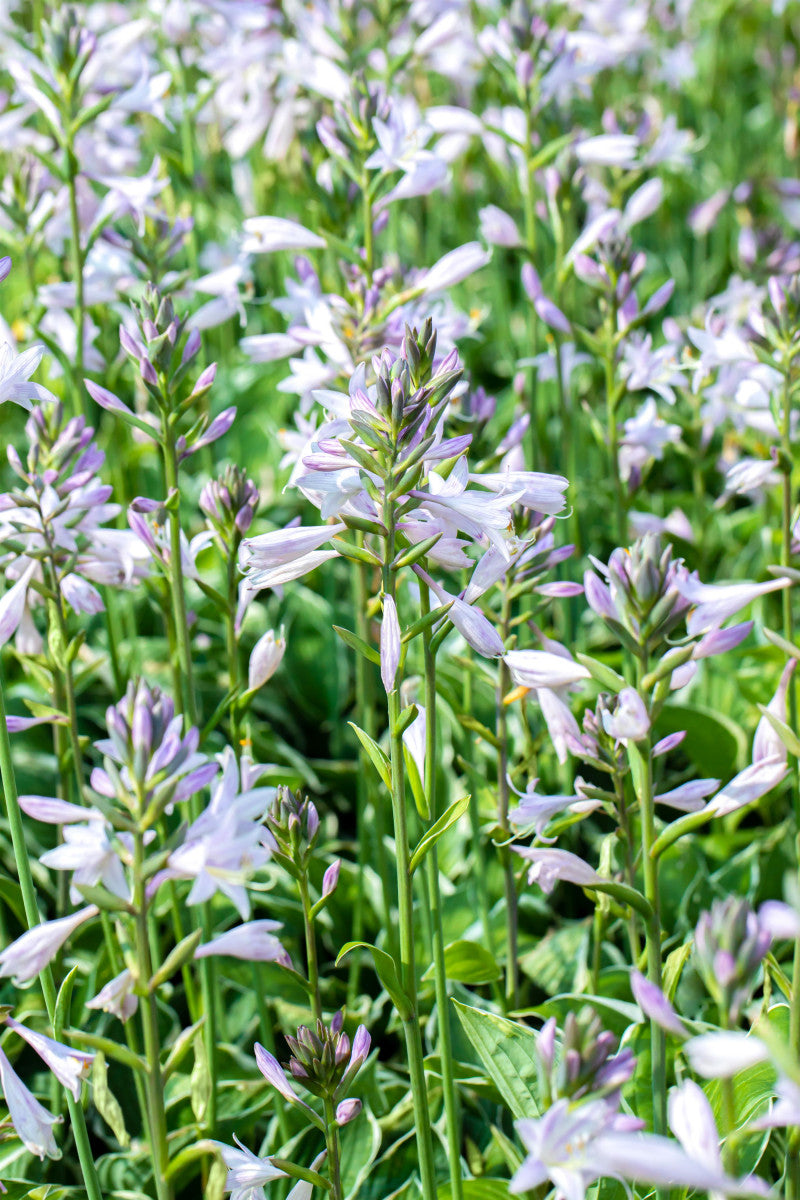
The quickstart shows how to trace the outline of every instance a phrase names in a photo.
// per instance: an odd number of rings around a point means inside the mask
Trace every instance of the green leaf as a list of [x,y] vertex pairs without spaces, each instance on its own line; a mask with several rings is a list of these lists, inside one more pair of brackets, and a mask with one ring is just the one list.
[[682,730],[687,730],[681,749],[696,767],[701,776],[728,779],[743,765],[747,755],[747,742],[743,732],[737,724],[722,713],[696,705],[670,705],[664,707],[656,724],[657,736],[661,738],[668,734]]
[[343,642],[369,661],[380,666],[380,655],[377,649],[371,646],[365,641],[353,632],[343,627],[337,625],[333,625],[333,629]]
[[202,929],[197,929],[182,939],[171,951],[160,968],[153,976],[149,982],[149,991],[155,991],[159,986],[167,981],[192,959],[197,948],[202,938]]
[[575,657],[577,661],[588,669],[593,679],[603,687],[617,693],[627,686],[625,679],[608,665],[594,658],[584,654],[576,653]]
[[469,809],[470,796],[468,795],[452,803],[425,834],[417,845],[412,854],[409,865],[412,874],[428,852],[439,840],[461,817]]
[[195,1059],[190,1079],[190,1098],[192,1111],[198,1122],[202,1122],[206,1111],[211,1092],[211,1081],[207,1054],[203,1036],[201,1032],[197,1032],[194,1036],[193,1041]]
[[408,1020],[412,1014],[411,1007],[400,980],[395,961],[391,955],[370,943],[363,941],[350,941],[343,946],[337,957],[335,965],[338,966],[341,960],[352,950],[358,948],[363,948],[369,951],[372,957],[376,973],[382,985],[392,1000],[402,1020]]
[[542,937],[533,949],[521,956],[520,967],[527,977],[550,996],[571,991],[575,982],[576,966],[586,954],[589,932],[586,922],[572,922]]
[[641,1017],[638,1007],[633,1003],[605,996],[579,993],[562,993],[528,1011],[544,1019],[555,1016],[561,1026],[569,1012],[575,1012],[584,1005],[591,1006],[603,1019],[604,1025],[616,1033],[621,1034],[630,1026],[641,1022]]
[[[479,944],[468,940],[457,940],[446,946],[444,952],[446,977],[453,981],[471,985],[482,984],[492,982],[502,976],[502,970],[491,953]],[[432,978],[436,967],[432,966],[423,975],[424,979]]]
[[77,963],[69,972],[63,981],[58,992],[53,1018],[53,1033],[56,1040],[61,1040],[64,1028],[69,1023],[72,993],[77,973],[79,968]]
[[353,722],[348,722],[355,733],[364,749],[370,758],[384,784],[391,793],[392,789],[390,760],[385,753],[367,733]]
[[206,1019],[204,1015],[190,1027],[182,1030],[169,1050],[161,1073],[165,1081],[179,1066],[189,1049],[196,1033],[203,1027]]
[[790,727],[771,712],[765,705],[758,704],[759,710],[772,727],[789,753],[800,758],[800,740]]
[[[490,1178],[486,1177],[462,1181],[462,1188],[463,1200],[508,1200],[509,1194],[509,1180]],[[445,1184],[437,1190],[437,1200],[452,1200],[452,1191],[449,1184]]]
[[410,704],[403,709],[399,715],[393,731],[395,737],[401,738],[405,732],[417,718],[419,711],[416,704]]
[[26,915],[20,885],[7,876],[0,876],[0,901],[4,902],[11,910],[16,918],[23,927],[27,926]]
[[537,1078],[536,1037],[534,1032],[503,1017],[454,1001],[454,1006],[466,1034],[481,1060],[490,1078],[495,1084],[516,1119],[536,1117],[539,1111],[534,1082]]
[[360,1116],[345,1127],[341,1135],[341,1176],[345,1200],[354,1200],[367,1177],[381,1147],[382,1133],[377,1121],[369,1107],[365,1105]]
[[96,1054],[92,1067],[92,1098],[96,1108],[114,1134],[121,1146],[127,1148],[130,1143],[130,1137],[127,1131],[121,1106],[109,1088],[108,1081],[106,1060],[103,1053],[99,1050]]
[[403,754],[406,771],[406,777],[412,792],[418,813],[422,820],[429,821],[431,815],[427,798],[417,764],[406,743],[403,742]]
[[459,714],[457,718],[460,724],[466,729],[476,734],[495,748],[498,749],[500,744],[495,733],[471,715]]
[[112,1039],[86,1032],[82,1030],[70,1029],[65,1032],[66,1041],[103,1053],[108,1058],[112,1058],[131,1069],[136,1070],[146,1075],[147,1069],[143,1061],[126,1046],[116,1042]]

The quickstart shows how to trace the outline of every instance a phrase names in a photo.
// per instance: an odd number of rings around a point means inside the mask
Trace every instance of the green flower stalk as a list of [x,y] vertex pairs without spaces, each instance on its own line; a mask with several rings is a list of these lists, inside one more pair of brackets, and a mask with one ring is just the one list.
[[[40,924],[40,916],[25,838],[22,814],[20,809],[7,726],[3,689],[2,666],[0,662],[0,773],[5,801],[6,814],[9,824],[27,924],[29,931]],[[81,1103],[67,1091],[66,1099],[80,1164],[80,1168],[88,1200],[104,1200],[95,1166]],[[45,1004],[55,1039],[60,1039],[61,1031],[55,1024],[57,996],[51,966],[45,965],[39,976]]]

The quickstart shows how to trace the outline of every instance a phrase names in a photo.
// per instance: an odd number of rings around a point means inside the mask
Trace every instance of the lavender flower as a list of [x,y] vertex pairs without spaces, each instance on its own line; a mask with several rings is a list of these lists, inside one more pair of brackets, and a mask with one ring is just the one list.
[[194,728],[183,734],[183,719],[175,713],[173,700],[156,688],[151,688],[143,681],[130,683],[124,698],[106,711],[106,718],[109,736],[95,744],[104,756],[104,767],[93,769],[90,780],[92,788],[101,796],[118,801],[134,814],[147,815],[148,823],[153,823],[162,812],[169,811],[172,805],[187,800],[207,785],[218,772],[217,764],[198,752],[199,732]]

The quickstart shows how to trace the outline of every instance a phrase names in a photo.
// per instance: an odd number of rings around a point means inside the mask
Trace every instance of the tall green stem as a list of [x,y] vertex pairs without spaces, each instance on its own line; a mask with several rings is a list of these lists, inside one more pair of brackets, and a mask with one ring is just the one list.
[[618,398],[615,374],[616,354],[616,330],[617,316],[616,301],[609,302],[609,311],[605,325],[606,341],[604,359],[607,437],[609,460],[609,473],[613,482],[614,492],[616,525],[615,523],[616,545],[626,545],[627,533],[624,492],[619,470],[619,445],[617,421],[617,410]]
[[[504,699],[511,686],[511,678],[506,662],[500,661],[496,702],[496,729],[498,744],[498,798],[497,817],[499,834],[503,844],[499,850],[504,879],[506,923],[506,955],[505,996],[507,1009],[515,1009],[518,1004],[519,978],[518,953],[518,904],[516,883],[511,852],[507,844],[511,833],[508,820],[510,793],[508,778],[508,743],[507,710]],[[511,610],[508,588],[504,585],[500,629],[500,636],[504,644],[509,634]]]
[[[782,399],[781,444],[780,458],[782,475],[781,566],[790,567],[792,555],[793,465],[791,437],[792,397],[792,363],[788,358],[784,366],[784,382]],[[791,1000],[790,1005],[790,1044],[795,1054],[800,1053],[800,938],[796,938],[794,947]],[[790,1200],[800,1200],[800,1136],[793,1130],[787,1140],[786,1163],[787,1194]],[[800,865],[800,784],[797,759],[790,757],[797,860]],[[782,630],[784,638],[790,642],[794,641],[791,588],[784,588],[782,595]],[[788,717],[790,728],[797,731],[797,685],[793,674],[788,687]]]
[[323,1013],[321,999],[316,938],[311,911],[311,902],[309,892],[307,871],[303,871],[298,882],[303,913],[308,978],[311,989],[313,1011],[316,1020],[322,1020]]
[[343,1200],[343,1191],[341,1177],[341,1160],[339,1138],[339,1129],[336,1123],[334,1104],[330,1097],[324,1097],[324,1110],[326,1129],[327,1162],[328,1176],[331,1186],[330,1196],[332,1200]]
[[[427,856],[426,863],[428,896],[433,936],[434,977],[436,1000],[439,1017],[439,1039],[451,1191],[452,1200],[462,1200],[463,1190],[460,1150],[461,1138],[461,1123],[452,1047],[451,1012],[445,965],[445,943],[443,926],[437,849],[434,844]],[[438,819],[436,787],[437,746],[436,696],[436,663],[432,645],[432,634],[429,627],[423,634],[426,731],[424,789],[432,823]],[[420,601],[421,617],[430,612],[430,594],[426,584],[420,583]]]
[[[0,659],[0,773],[5,801],[6,813],[9,825],[22,895],[27,927],[34,928],[41,920],[25,840],[22,814],[20,809],[7,726],[3,689],[2,664]],[[71,1093],[67,1092],[66,1098],[81,1169],[88,1200],[103,1200],[81,1104],[73,1099]],[[48,965],[39,976],[46,1008],[52,1027],[56,1006],[56,990],[52,972]]]
[[168,418],[163,420],[162,437],[165,477],[168,495],[174,493],[168,516],[170,536],[170,583],[176,639],[181,677],[184,714],[189,724],[196,724],[197,718],[191,651],[188,626],[181,552],[178,465],[174,430]]
[[134,859],[133,863],[134,885],[133,905],[136,911],[136,953],[138,962],[139,986],[142,990],[141,1010],[145,1058],[147,1067],[146,1090],[149,1132],[156,1190],[158,1200],[172,1200],[172,1188],[167,1179],[169,1160],[166,1114],[164,1099],[164,1083],[160,1062],[161,1049],[156,999],[150,983],[153,973],[143,864],[145,857],[144,833],[138,830],[134,836]]
[[[68,134],[66,149],[67,186],[68,190],[70,221],[71,267],[75,292],[75,302],[73,311],[76,334],[76,343],[73,370],[74,404],[76,413],[85,415],[85,406],[83,390],[84,360],[84,341],[85,309],[84,276],[85,256],[81,239],[81,230],[77,196],[77,180],[79,172],[79,164],[75,153],[72,135]],[[71,116],[68,120],[68,127],[71,123]]]
[[[644,879],[644,892],[653,912],[646,929],[647,977],[660,990],[662,981],[662,968],[660,898],[658,872],[658,858],[651,853],[655,840],[654,799],[650,735],[646,739],[628,743],[640,815],[642,855]],[[667,1125],[666,1072],[666,1043],[664,1030],[651,1019],[651,1059],[654,1131],[664,1135]],[[638,659],[637,674],[639,685],[647,670],[647,655],[644,651]]]
[[[407,822],[402,735],[398,725],[400,713],[399,677],[387,697],[390,737],[391,795],[396,855],[401,979],[407,1002],[402,1018],[409,1065],[423,1199],[435,1200],[436,1190],[432,1134],[429,1115],[421,1033],[417,1010],[417,973],[414,942],[413,907],[413,892]],[[382,576],[384,593],[395,601],[395,574],[391,566],[395,553],[395,521],[394,504],[390,497],[393,481],[391,472],[386,487],[383,509],[383,523],[386,530]]]

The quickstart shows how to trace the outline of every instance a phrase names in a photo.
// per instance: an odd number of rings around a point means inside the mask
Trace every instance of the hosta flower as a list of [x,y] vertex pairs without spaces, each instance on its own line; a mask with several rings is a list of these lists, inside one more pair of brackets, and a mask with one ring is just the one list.
[[0,977],[11,977],[16,986],[31,980],[48,965],[71,935],[80,925],[98,914],[98,907],[89,904],[73,914],[37,925],[24,933],[0,953]]
[[0,346],[0,403],[11,401],[28,410],[32,407],[31,401],[55,402],[56,398],[42,385],[31,382],[30,377],[39,366],[44,352],[44,347],[35,346],[17,355],[9,344],[4,342]]
[[86,1002],[86,1007],[110,1013],[117,1017],[124,1023],[137,1011],[139,999],[134,990],[135,980],[130,970],[126,969],[111,980],[91,999]]
[[248,690],[252,691],[264,686],[273,675],[280,665],[286,650],[286,639],[282,636],[276,637],[273,630],[269,630],[258,640],[251,653],[248,669]]
[[275,933],[282,928],[281,923],[269,920],[256,920],[237,926],[217,936],[207,943],[201,944],[195,952],[194,958],[214,956],[228,956],[254,962],[275,961],[287,966],[291,963],[289,957]]
[[212,791],[211,800],[207,808],[190,826],[182,843],[168,858],[168,870],[175,877],[194,880],[187,902],[190,906],[208,900],[218,889],[229,898],[246,922],[250,912],[250,902],[246,886],[253,874],[269,861],[271,851],[266,844],[262,822],[275,795],[275,788],[251,788],[240,792],[240,773],[233,750],[228,746],[222,757],[222,774]]
[[76,1101],[80,1100],[81,1084],[87,1077],[94,1058],[94,1054],[77,1051],[53,1039],[29,1029],[11,1017],[6,1017],[6,1025],[13,1030],[31,1046],[59,1081],[73,1096]]
[[318,549],[335,535],[346,529],[344,523],[321,527],[290,526],[284,529],[246,539],[241,544],[239,555],[240,566],[251,586],[258,589],[271,588],[300,577],[314,569],[322,563],[338,555],[338,550],[322,550]]
[[0,1086],[9,1111],[11,1122],[17,1134],[29,1152],[41,1159],[45,1158],[60,1159],[61,1153],[54,1139],[52,1126],[62,1121],[62,1117],[51,1114],[40,1104],[15,1072],[4,1052],[0,1049]]
[[286,1173],[273,1166],[270,1158],[261,1158],[245,1148],[234,1133],[236,1148],[219,1142],[216,1143],[228,1170],[225,1182],[225,1191],[231,1193],[231,1200],[266,1200],[265,1185],[279,1178],[286,1178]]

